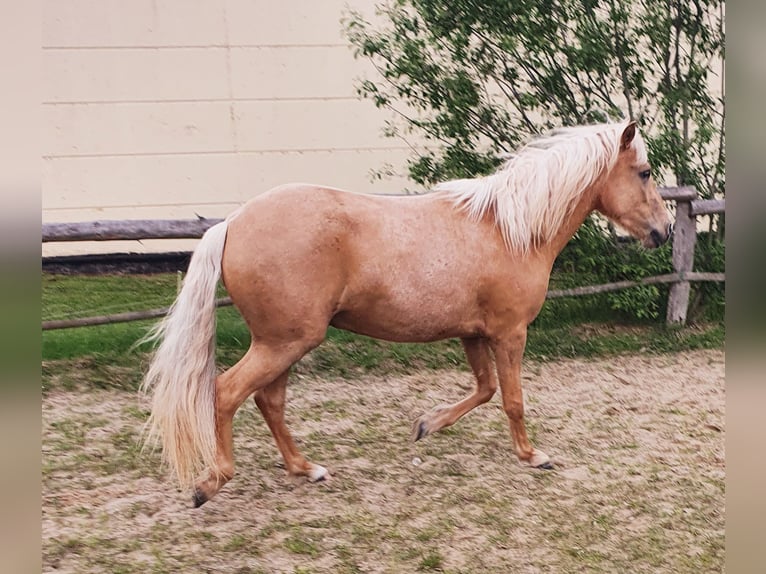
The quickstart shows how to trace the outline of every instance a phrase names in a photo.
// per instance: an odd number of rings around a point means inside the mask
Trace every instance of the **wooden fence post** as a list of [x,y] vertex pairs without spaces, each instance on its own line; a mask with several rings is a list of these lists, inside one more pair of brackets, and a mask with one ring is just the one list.
[[668,300],[666,322],[671,325],[685,325],[687,317],[691,283],[686,279],[686,275],[693,270],[695,243],[696,245],[696,218],[692,211],[692,202],[688,200],[676,201],[676,219],[674,229],[672,249],[672,260],[675,272],[679,274],[681,280],[671,285]]

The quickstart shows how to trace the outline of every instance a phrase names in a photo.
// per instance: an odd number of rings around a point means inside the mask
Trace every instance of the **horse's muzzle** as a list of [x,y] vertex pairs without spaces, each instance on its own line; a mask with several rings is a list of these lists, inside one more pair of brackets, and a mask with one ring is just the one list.
[[650,232],[650,237],[653,242],[655,247],[659,247],[669,240],[672,235],[673,231],[673,224],[669,223],[664,233],[654,229]]

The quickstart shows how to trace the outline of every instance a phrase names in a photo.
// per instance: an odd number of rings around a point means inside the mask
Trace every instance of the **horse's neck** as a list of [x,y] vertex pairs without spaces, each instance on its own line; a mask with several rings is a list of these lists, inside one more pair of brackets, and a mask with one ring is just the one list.
[[588,216],[595,208],[597,196],[600,190],[598,186],[595,185],[584,191],[576,205],[557,233],[546,247],[546,251],[551,259],[551,263],[558,255],[583,223]]

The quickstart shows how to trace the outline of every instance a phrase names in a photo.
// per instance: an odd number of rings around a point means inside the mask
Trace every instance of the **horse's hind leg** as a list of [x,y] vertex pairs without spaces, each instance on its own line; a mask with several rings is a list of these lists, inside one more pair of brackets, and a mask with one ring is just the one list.
[[488,341],[480,338],[462,339],[466,356],[476,378],[476,388],[472,394],[460,401],[449,406],[437,408],[425,414],[414,422],[412,437],[416,441],[430,434],[453,424],[460,418],[476,407],[490,400],[497,388],[497,380],[493,366]]
[[279,346],[273,347],[253,344],[245,355],[239,362],[216,378],[215,416],[216,420],[217,452],[217,469],[209,472],[207,476],[196,485],[194,496],[194,503],[196,508],[213,497],[234,475],[232,424],[234,414],[246,399],[255,392],[273,381],[284,372],[307,350],[307,346],[297,343],[289,346]]
[[288,429],[285,422],[285,403],[286,389],[289,373],[289,369],[284,372],[271,383],[257,391],[254,396],[255,403],[261,412],[274,438],[276,444],[284,460],[286,469],[291,475],[302,476],[307,476],[312,482],[322,480],[329,476],[328,471],[323,467],[309,462],[300,454]]

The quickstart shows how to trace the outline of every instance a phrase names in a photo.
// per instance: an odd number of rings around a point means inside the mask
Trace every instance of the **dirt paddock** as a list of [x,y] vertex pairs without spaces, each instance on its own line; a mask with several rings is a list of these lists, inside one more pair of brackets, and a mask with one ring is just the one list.
[[676,355],[615,357],[593,361],[572,360],[525,364],[524,385],[530,439],[553,457],[555,471],[520,468],[511,452],[507,424],[497,396],[452,427],[416,443],[409,442],[411,422],[427,409],[462,398],[472,387],[471,373],[459,371],[420,371],[407,376],[322,380],[307,375],[292,377],[287,420],[306,456],[332,470],[332,480],[317,485],[286,477],[270,435],[251,400],[238,412],[235,430],[236,476],[217,497],[198,510],[191,509],[190,497],[177,491],[154,453],[142,453],[137,440],[146,412],[133,393],[54,386],[43,398],[42,495],[43,572],[254,572],[274,573],[347,572],[721,572],[724,560],[725,396],[723,351],[699,351]]

